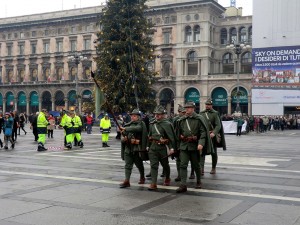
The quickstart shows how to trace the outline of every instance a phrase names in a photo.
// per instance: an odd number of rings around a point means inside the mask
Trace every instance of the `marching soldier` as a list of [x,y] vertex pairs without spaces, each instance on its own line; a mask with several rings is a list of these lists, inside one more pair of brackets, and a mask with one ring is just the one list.
[[179,149],[180,151],[180,168],[181,184],[176,191],[178,193],[182,193],[187,191],[187,186],[186,182],[187,178],[187,169],[189,161],[191,161],[191,165],[195,170],[197,181],[195,188],[198,189],[202,188],[201,178],[200,171],[200,158],[202,154],[210,154],[211,148],[211,142],[209,138],[209,133],[204,118],[196,113],[195,112],[195,102],[187,102],[184,107],[186,111],[186,115],[179,119],[178,124],[178,130],[177,130],[180,141]]
[[161,106],[157,106],[154,111],[155,117],[154,121],[150,122],[149,133],[149,140],[148,144],[150,164],[151,168],[151,174],[152,180],[151,184],[147,190],[153,191],[151,190],[157,190],[157,181],[159,162],[161,164],[165,173],[165,179],[163,185],[165,186],[169,186],[171,181],[170,176],[170,168],[169,164],[168,157],[173,154],[176,147],[176,138],[173,126],[169,121],[169,120],[165,118],[166,110]]
[[[212,168],[210,172],[210,174],[215,174],[216,172],[216,167],[218,159],[217,150],[217,146],[223,147],[224,150],[226,150],[226,146],[223,128],[222,125],[218,112],[212,108],[212,101],[213,100],[209,99],[205,102],[206,108],[205,110],[200,112],[200,116],[201,114],[205,119],[207,123],[209,131],[209,135],[212,141],[214,151],[211,153],[212,161]],[[201,164],[200,162],[202,174],[204,174],[204,170],[205,156],[201,158]]]
[[[173,120],[173,124],[175,132],[176,133],[177,133],[178,127],[178,120],[185,115],[185,108],[181,105],[179,105],[178,108],[178,116],[174,117]],[[180,164],[179,151],[177,151],[179,150],[175,151],[176,162],[177,172],[178,176],[175,179],[176,182],[181,181],[180,174]],[[179,140],[177,137],[177,146],[179,146]]]
[[125,127],[119,127],[122,134],[121,155],[122,159],[125,160],[125,180],[120,184],[120,188],[125,188],[130,187],[130,177],[132,172],[133,164],[135,164],[138,169],[140,173],[140,179],[138,184],[144,184],[145,180],[143,160],[147,154],[146,150],[147,134],[147,129],[145,123],[141,119],[141,115],[139,109],[135,109],[130,113],[131,121],[123,126]]
[[37,151],[45,151],[47,150],[44,146],[46,139],[47,129],[47,125],[48,127],[49,123],[46,117],[47,110],[46,109],[42,109],[42,110],[39,114],[37,118],[37,123],[38,143],[38,147]]
[[65,137],[65,150],[69,150],[72,149],[73,135],[73,129],[72,120],[71,118],[67,113],[69,114],[69,112],[65,110],[64,109],[61,113],[61,120],[59,126],[59,128],[63,128],[64,129]]
[[82,123],[81,118],[77,115],[76,114],[73,110],[72,112],[71,110],[70,115],[72,121],[73,129],[73,139],[77,138],[76,139],[77,141],[77,145],[81,147],[79,148],[83,148],[83,144],[81,136]]

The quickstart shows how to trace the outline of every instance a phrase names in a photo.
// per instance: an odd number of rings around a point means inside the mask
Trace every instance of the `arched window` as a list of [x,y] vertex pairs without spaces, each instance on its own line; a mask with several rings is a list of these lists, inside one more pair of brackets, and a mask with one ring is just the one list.
[[237,32],[236,28],[231,28],[230,31],[230,43],[231,43],[235,44],[237,41]]
[[244,53],[241,57],[241,72],[246,73],[251,73],[252,69],[252,56],[250,52],[248,52]]
[[185,29],[185,42],[192,42],[192,30],[190,26],[187,26]]
[[240,28],[239,34],[240,38],[239,36],[240,43],[244,43],[247,42],[247,31],[245,27],[241,27],[243,28]]
[[220,34],[220,40],[222,45],[226,45],[227,43],[227,29],[226,28],[222,28]]
[[197,55],[195,51],[190,51],[192,52],[189,52],[187,56],[188,70],[188,75],[197,75],[198,73],[198,62]]
[[223,73],[234,73],[234,67],[233,58],[231,53],[227,53],[225,54],[224,54],[222,59],[223,65]]
[[196,42],[200,41],[200,27],[201,26],[197,25],[195,26],[194,27],[194,42]]

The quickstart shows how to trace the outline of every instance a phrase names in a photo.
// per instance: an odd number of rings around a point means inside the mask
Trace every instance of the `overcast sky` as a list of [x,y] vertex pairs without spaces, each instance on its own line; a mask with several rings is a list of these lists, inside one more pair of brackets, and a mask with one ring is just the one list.
[[[70,9],[100,5],[101,3],[106,1],[104,0],[0,0],[0,18],[9,17],[19,16],[33,14]],[[252,15],[252,0],[236,0],[236,7],[243,7],[243,15]],[[218,0],[219,4],[225,7],[230,6],[230,0]]]

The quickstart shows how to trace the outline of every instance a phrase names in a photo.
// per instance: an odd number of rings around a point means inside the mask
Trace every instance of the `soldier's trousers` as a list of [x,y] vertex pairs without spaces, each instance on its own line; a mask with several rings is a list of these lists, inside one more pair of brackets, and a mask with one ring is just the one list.
[[170,178],[170,168],[168,159],[167,154],[167,150],[152,150],[150,149],[149,153],[148,153],[150,161],[151,170],[151,174],[152,184],[157,184],[157,180],[159,163],[161,164],[165,173],[166,180]]
[[130,180],[131,172],[132,174],[133,164],[135,164],[138,169],[140,174],[140,178],[144,178],[144,167],[142,159],[140,157],[138,152],[130,152],[126,151],[124,152],[125,168],[125,178],[126,180]]
[[190,151],[188,150],[181,150],[180,153],[180,162],[181,160],[180,169],[181,183],[182,185],[186,185],[187,177],[187,169],[189,161],[191,162],[191,166],[195,169],[195,173],[196,175],[197,181],[200,181],[201,179],[200,166],[200,152],[197,150]]
[[[218,162],[217,147],[214,146],[215,152],[216,153],[211,153],[212,161],[212,168],[216,168],[217,162]],[[200,163],[200,165],[202,170],[204,169],[205,159],[205,155],[203,156],[201,156]]]

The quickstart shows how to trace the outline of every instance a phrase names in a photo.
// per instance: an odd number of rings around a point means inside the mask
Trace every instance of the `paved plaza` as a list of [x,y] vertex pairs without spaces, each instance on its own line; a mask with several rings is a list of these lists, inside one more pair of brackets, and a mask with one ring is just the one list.
[[[203,189],[194,189],[195,180],[189,180],[187,193],[178,195],[175,191],[179,184],[173,180],[177,176],[175,161],[170,160],[172,183],[169,187],[162,186],[163,178],[159,179],[159,191],[151,192],[147,190],[150,180],[144,185],[137,184],[139,178],[138,171],[134,168],[130,188],[120,189],[118,185],[124,178],[124,163],[120,157],[120,142],[114,138],[115,134],[111,134],[109,148],[102,148],[101,139],[98,127],[94,127],[93,135],[83,134],[84,149],[75,148],[71,151],[62,151],[63,137],[63,130],[54,130],[54,139],[47,139],[46,146],[50,151],[40,153],[36,151],[37,145],[33,140],[31,132],[19,136],[14,150],[8,150],[0,149],[0,225],[100,225],[121,224],[146,225],[150,224],[161,225],[223,224],[234,225],[238,224],[265,225],[300,225],[300,143],[299,138],[300,130],[274,131],[262,134],[253,133],[239,137],[232,135],[226,135],[227,151],[219,150],[219,162],[216,175],[209,175],[211,166],[210,157],[207,158],[203,180]],[[145,162],[146,173],[150,171],[149,162]]]

